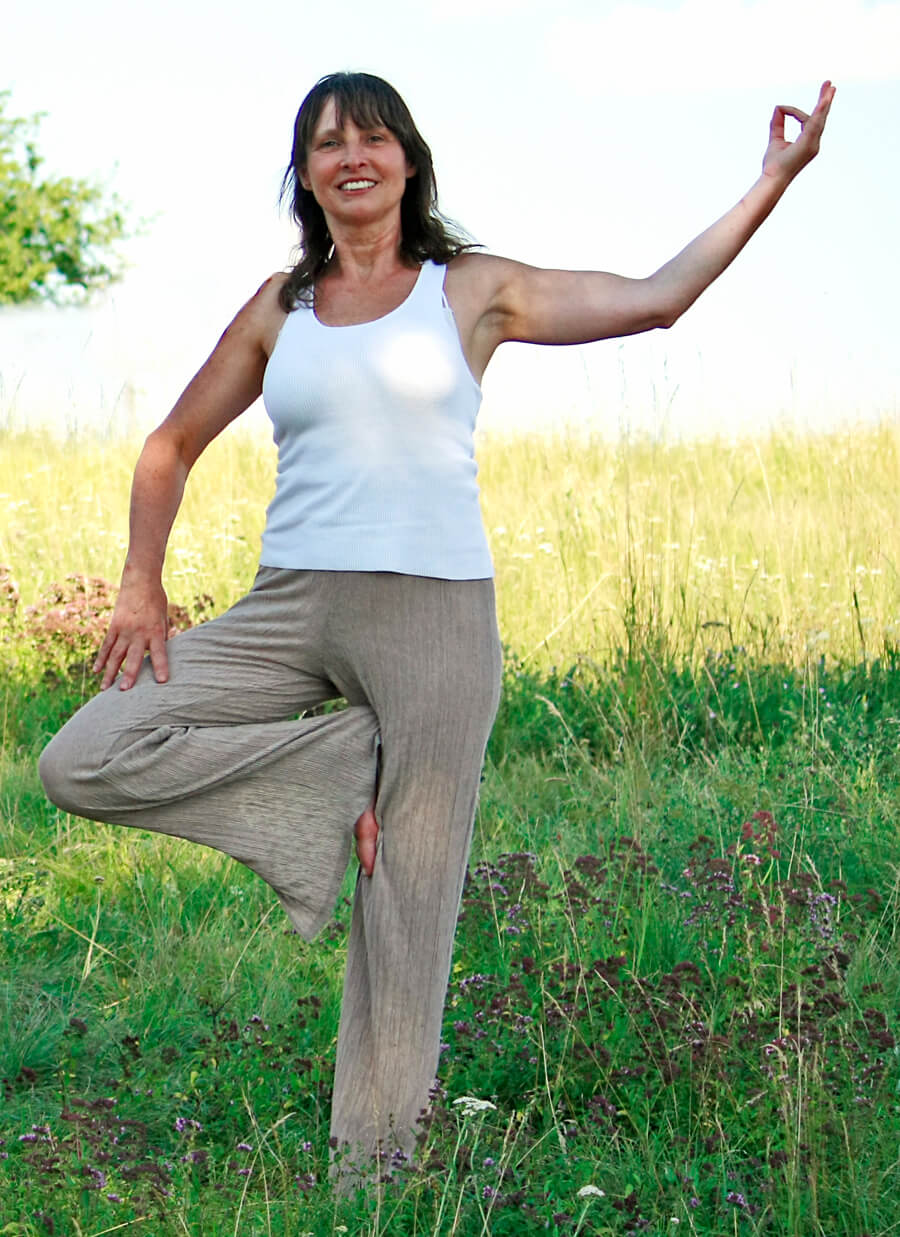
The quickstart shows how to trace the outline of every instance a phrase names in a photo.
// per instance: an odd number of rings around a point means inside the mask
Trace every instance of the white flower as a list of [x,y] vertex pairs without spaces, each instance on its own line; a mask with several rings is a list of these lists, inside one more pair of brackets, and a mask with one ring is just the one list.
[[472,1096],[462,1096],[453,1101],[453,1107],[459,1107],[465,1117],[489,1110],[496,1110],[496,1105],[490,1101]]
[[599,1197],[604,1197],[605,1193],[603,1190],[592,1184],[587,1184],[578,1190],[578,1197],[585,1198],[594,1196]]

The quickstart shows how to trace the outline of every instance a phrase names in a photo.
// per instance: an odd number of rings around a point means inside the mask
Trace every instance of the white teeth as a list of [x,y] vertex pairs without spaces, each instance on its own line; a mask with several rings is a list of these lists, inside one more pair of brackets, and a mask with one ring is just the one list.
[[341,185],[341,189],[346,190],[353,190],[367,188],[373,186],[375,182],[368,180],[359,180],[361,181],[347,182]]

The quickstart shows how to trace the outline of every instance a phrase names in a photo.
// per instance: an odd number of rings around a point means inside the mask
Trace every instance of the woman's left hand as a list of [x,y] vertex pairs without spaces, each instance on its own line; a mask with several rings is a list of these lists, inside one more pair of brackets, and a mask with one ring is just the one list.
[[[830,81],[825,81],[822,86],[817,104],[811,116],[799,109],[786,106],[776,106],[770,125],[769,143],[764,157],[762,170],[765,175],[788,182],[813,159],[818,152],[821,137],[835,91]],[[801,132],[794,141],[785,140],[785,120],[788,115],[794,118],[801,124]]]

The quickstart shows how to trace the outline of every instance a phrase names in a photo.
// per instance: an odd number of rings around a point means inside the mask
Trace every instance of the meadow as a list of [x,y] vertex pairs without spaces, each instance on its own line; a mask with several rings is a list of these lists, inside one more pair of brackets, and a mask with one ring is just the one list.
[[[35,767],[42,744],[94,688],[88,665],[111,608],[126,542],[129,480],[139,443],[0,433],[0,1113],[0,1235],[254,1236],[688,1233],[748,1237],[881,1237],[900,1232],[900,761],[900,530],[896,516],[900,429],[887,423],[819,437],[665,444],[580,437],[483,437],[479,449],[483,509],[495,560],[506,664],[503,700],[490,745],[446,1008],[440,1071],[414,1163],[386,1148],[383,1179],[364,1195],[337,1199],[328,1186],[328,1111],[353,871],[326,931],[311,944],[293,934],[270,889],[237,863],[187,843],[74,819],[43,800]],[[225,434],[198,463],[170,543],[165,583],[181,627],[223,610],[251,583],[274,462],[269,444],[236,431]]]

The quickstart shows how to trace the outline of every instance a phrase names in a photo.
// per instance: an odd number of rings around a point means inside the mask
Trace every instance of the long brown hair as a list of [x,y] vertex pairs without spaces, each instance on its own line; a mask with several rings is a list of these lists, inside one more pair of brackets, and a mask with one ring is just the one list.
[[443,264],[475,244],[438,211],[436,183],[430,149],[419,132],[403,99],[386,80],[367,73],[339,72],[322,77],[307,95],[296,116],[291,160],[282,181],[281,198],[289,202],[291,215],[300,227],[299,258],[281,289],[279,297],[281,307],[287,312],[312,301],[314,283],[331,254],[333,246],[324,214],[311,191],[304,189],[301,179],[312,135],[326,101],[333,98],[339,125],[347,114],[359,128],[386,127],[398,138],[415,173],[408,178],[401,204],[401,255],[413,265],[429,260]]

